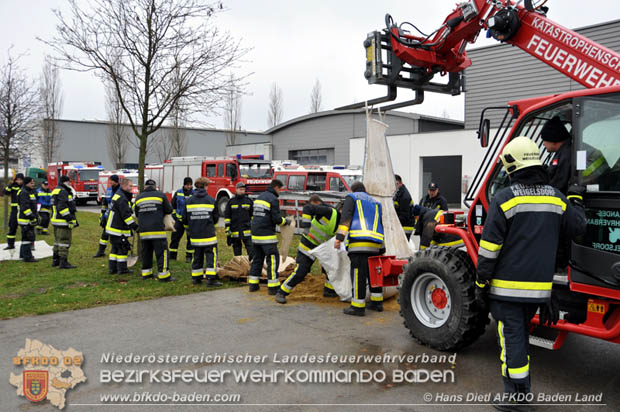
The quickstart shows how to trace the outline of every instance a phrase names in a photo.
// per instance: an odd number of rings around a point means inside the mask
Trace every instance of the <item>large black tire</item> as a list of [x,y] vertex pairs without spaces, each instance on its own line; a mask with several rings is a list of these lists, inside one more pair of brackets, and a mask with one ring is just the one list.
[[[475,301],[475,268],[466,253],[460,250],[445,248],[431,248],[416,253],[414,259],[404,267],[399,293],[400,313],[412,337],[419,343],[441,351],[455,351],[473,343],[483,334],[489,321],[488,311],[481,310]],[[420,300],[415,298],[422,295],[432,299],[424,306],[413,306]],[[440,318],[436,319],[432,317],[434,309],[439,308]],[[423,286],[425,279],[430,279],[430,285],[426,290]],[[441,281],[447,290],[433,286]],[[435,289],[437,289],[437,295],[439,306],[435,305]],[[424,308],[428,308],[431,316],[426,318]],[[412,290],[415,284],[415,290],[412,299]],[[429,296],[428,291],[432,291]]]
[[226,205],[230,199],[227,194],[222,194],[217,200],[217,205],[219,214],[221,218],[223,218],[225,214]]

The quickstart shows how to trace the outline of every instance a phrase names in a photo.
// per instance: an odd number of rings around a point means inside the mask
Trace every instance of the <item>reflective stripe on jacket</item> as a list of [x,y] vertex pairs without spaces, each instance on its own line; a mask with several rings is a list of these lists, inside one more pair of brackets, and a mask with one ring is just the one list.
[[112,201],[113,205],[108,216],[106,226],[106,231],[109,235],[116,236],[123,236],[127,237],[131,236],[131,226],[135,224],[132,214],[132,209],[130,201],[132,194],[128,193],[121,189],[112,197]]
[[380,203],[366,193],[362,192],[353,192],[346,196],[354,200],[354,208],[353,217],[348,231],[347,248],[348,252],[356,252],[377,253],[383,248],[384,240],[384,231],[382,223],[382,208]]
[[147,187],[144,191],[137,196],[135,203],[134,210],[138,220],[140,239],[167,239],[164,222],[164,215],[172,213],[172,208],[169,201],[164,194],[152,187]]
[[253,202],[246,194],[241,197],[236,195],[228,201],[225,211],[225,227],[230,231],[230,235],[234,238],[245,237],[251,236],[251,224],[253,209]]
[[18,224],[24,226],[31,225],[31,220],[35,220],[38,216],[37,211],[37,201],[35,191],[31,189],[24,185],[18,192]]
[[479,246],[478,279],[490,282],[490,294],[493,299],[526,302],[544,302],[550,298],[555,267],[558,243],[561,236],[574,237],[584,232],[586,223],[583,208],[579,206],[573,206],[559,190],[548,185],[526,185],[518,183],[498,192],[490,205]]
[[37,202],[41,205],[41,210],[50,210],[51,208],[51,191],[48,189],[46,190],[42,188],[38,188],[36,191]]
[[74,223],[76,219],[75,214],[77,209],[76,208],[73,193],[67,186],[61,184],[52,191],[52,210],[51,223],[55,226],[69,226],[70,223]]
[[217,208],[215,199],[208,195],[205,189],[197,189],[187,201],[184,213],[182,219],[183,223],[187,228],[188,236],[192,245],[196,247],[200,247],[217,245],[217,238],[215,226],[219,219],[219,212]]
[[253,218],[251,224],[252,241],[256,244],[272,244],[277,243],[277,237],[275,229],[276,225],[282,225],[286,222],[280,211],[278,196],[273,188],[268,187],[266,191],[260,194],[253,204]]

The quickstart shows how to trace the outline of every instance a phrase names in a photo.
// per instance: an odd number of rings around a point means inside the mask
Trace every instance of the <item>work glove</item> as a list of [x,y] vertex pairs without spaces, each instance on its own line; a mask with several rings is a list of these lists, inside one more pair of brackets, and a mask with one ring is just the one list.
[[78,224],[77,220],[71,220],[68,225],[69,228],[71,229],[79,227],[79,222]]
[[292,218],[288,217],[285,218],[285,222],[284,224],[285,226],[289,226],[291,225],[293,221]]
[[135,231],[133,232],[138,232],[139,227],[137,223],[133,222],[130,226],[131,230]]
[[570,186],[567,192],[567,199],[574,205],[582,207],[584,206],[583,200],[583,196],[586,192],[586,188],[582,185],[574,184]]
[[559,317],[559,303],[556,297],[552,294],[551,298],[548,302],[542,303],[539,307],[539,318],[541,326],[551,326],[557,324]]
[[35,226],[37,226],[39,223],[38,219],[31,219],[30,221],[30,225]]
[[107,221],[105,214],[104,216],[103,214],[100,218],[100,227],[105,228]]
[[489,311],[489,299],[488,297],[489,285],[486,281],[478,279],[475,283],[475,301],[476,305],[480,310],[485,311]]

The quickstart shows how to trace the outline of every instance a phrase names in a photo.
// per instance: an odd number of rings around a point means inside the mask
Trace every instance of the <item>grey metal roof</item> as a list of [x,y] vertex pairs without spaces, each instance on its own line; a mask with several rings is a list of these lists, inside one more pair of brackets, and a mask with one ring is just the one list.
[[[313,113],[301,116],[288,120],[269,129],[264,132],[266,134],[272,134],[280,130],[295,124],[303,122],[308,120],[337,115],[350,114],[356,114],[365,113],[364,109],[357,110],[332,110]],[[414,113],[410,113],[398,111],[389,111],[385,114],[388,116],[394,116],[406,118],[414,120],[424,120],[447,123],[461,126],[465,123],[461,121],[425,115]]]

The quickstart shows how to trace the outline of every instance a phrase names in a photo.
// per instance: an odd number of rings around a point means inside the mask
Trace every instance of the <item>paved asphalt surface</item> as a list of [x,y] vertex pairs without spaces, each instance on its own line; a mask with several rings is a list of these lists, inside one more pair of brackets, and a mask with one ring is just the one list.
[[[339,361],[322,365],[298,363],[292,364],[274,364],[274,356],[311,354],[364,355],[435,355],[440,353],[418,345],[409,337],[396,311],[371,312],[364,318],[352,318],[342,314],[343,304],[320,304],[310,303],[279,305],[267,296],[264,285],[259,294],[249,294],[246,287],[40,316],[0,321],[0,374],[5,383],[0,386],[0,411],[57,411],[48,401],[34,404],[17,395],[8,381],[10,372],[21,373],[21,367],[12,366],[12,360],[27,338],[40,340],[60,350],[70,347],[83,352],[85,360],[83,368],[88,380],[66,393],[67,411],[188,411],[203,410],[258,411],[284,410],[289,411],[424,411],[455,410],[494,410],[488,405],[463,405],[468,393],[487,394],[501,390],[498,350],[492,328],[474,345],[458,353],[455,363],[402,363],[398,361],[381,363],[352,363]],[[589,394],[603,393],[603,406],[538,406],[537,410],[568,411],[617,411],[620,406],[620,351],[617,345],[578,336],[570,336],[562,350],[553,352],[538,348],[532,348],[531,359],[534,391],[538,393]],[[229,376],[224,383],[175,383],[101,383],[101,371],[131,369],[150,370],[179,368],[198,372],[232,370],[356,370],[385,371],[387,378],[382,382],[360,383],[286,383],[280,377],[280,383],[237,383]],[[170,393],[241,394],[241,404],[207,405],[101,405],[101,394]],[[180,364],[102,364],[102,354],[111,352],[118,354],[236,354],[267,355],[266,363],[215,363],[209,360]],[[412,370],[453,371],[455,380],[447,383],[399,383],[392,378],[394,371]],[[447,406],[435,401],[441,394],[457,396],[446,401]],[[431,406],[425,400],[426,396],[434,397]],[[304,375],[294,375],[296,380],[302,380]]]

